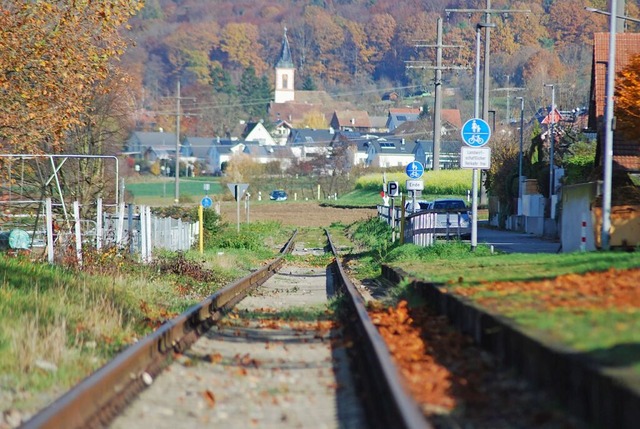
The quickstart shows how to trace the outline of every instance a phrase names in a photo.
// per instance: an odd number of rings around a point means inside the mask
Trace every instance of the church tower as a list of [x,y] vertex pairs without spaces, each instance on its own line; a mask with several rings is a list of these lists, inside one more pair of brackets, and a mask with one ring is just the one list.
[[294,83],[294,76],[295,70],[291,55],[289,44],[287,37],[287,30],[285,26],[280,58],[276,64],[275,69],[276,74],[275,85],[275,90],[274,103],[283,103],[289,101],[294,101],[295,96]]

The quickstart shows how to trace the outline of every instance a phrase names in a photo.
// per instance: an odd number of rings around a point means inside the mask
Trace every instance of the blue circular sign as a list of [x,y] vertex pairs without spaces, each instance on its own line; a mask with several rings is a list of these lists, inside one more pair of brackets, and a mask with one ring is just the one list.
[[414,179],[418,179],[423,176],[424,170],[423,164],[417,161],[412,161],[414,162],[409,163],[406,168],[406,173],[409,178]]
[[491,130],[487,122],[479,118],[472,118],[464,124],[461,130],[462,140],[468,145],[472,147],[481,147],[488,143],[491,136]]
[[212,205],[212,200],[210,197],[206,196],[201,200],[201,204],[203,208],[210,208]]

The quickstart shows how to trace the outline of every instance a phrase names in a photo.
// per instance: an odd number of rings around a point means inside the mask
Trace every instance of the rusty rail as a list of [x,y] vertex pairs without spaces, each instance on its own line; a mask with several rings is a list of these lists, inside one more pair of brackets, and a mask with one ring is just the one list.
[[384,340],[381,336],[368,315],[364,300],[346,274],[340,261],[338,253],[327,230],[325,230],[330,248],[336,258],[334,264],[334,279],[338,288],[345,296],[348,309],[343,316],[348,319],[343,323],[355,340],[353,345],[358,348],[352,355],[358,362],[354,363],[360,371],[367,372],[360,377],[366,394],[365,405],[372,417],[371,421],[374,426],[382,428],[413,429],[424,429],[432,428],[423,415],[417,403],[404,389],[399,374]]
[[250,275],[230,284],[161,326],[154,332],[128,348],[114,359],[88,377],[22,425],[24,429],[44,429],[104,427],[126,406],[128,402],[147,386],[169,361],[173,351],[181,351],[189,347],[208,328],[254,288],[262,284],[276,272],[284,263],[284,256],[292,251],[297,233],[296,231],[281,251],[281,256]]

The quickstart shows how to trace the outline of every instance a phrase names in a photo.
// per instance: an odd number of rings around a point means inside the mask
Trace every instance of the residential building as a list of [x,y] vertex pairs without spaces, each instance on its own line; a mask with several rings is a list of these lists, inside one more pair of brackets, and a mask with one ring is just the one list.
[[422,109],[420,108],[390,108],[388,114],[386,126],[389,131],[392,132],[401,124],[408,121],[413,122],[417,121],[421,113]]
[[338,111],[334,111],[330,124],[333,129],[343,131],[348,131],[369,132],[371,129],[371,123],[369,117],[368,112],[361,110],[342,110]]
[[156,154],[151,156],[159,156],[162,151],[173,151],[175,154],[176,146],[176,134],[161,131],[157,132],[147,132],[137,131],[132,133],[128,140],[125,142],[124,153],[141,159],[145,153],[152,149],[149,153],[154,153]]
[[242,136],[246,142],[252,141],[258,143],[261,145],[267,145],[272,146],[276,144],[275,140],[269,131],[264,127],[263,123],[259,122],[255,123],[251,122],[246,124],[246,126],[243,132]]

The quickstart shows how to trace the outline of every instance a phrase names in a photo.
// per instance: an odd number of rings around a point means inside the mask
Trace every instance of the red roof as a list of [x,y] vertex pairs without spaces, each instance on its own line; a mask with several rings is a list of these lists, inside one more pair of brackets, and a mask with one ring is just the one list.
[[404,114],[420,114],[422,109],[418,108],[390,108],[389,110],[389,114],[391,115]]
[[441,117],[443,120],[460,129],[462,128],[462,123],[460,111],[457,109],[442,109],[441,113]]

